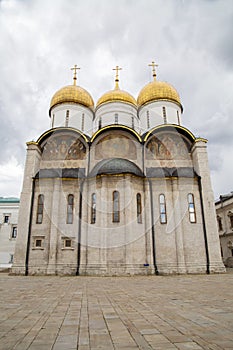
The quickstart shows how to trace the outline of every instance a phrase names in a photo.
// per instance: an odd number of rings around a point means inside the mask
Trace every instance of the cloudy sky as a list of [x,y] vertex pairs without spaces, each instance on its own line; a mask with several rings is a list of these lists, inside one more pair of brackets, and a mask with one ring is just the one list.
[[158,63],[157,79],[170,82],[179,92],[184,109],[183,124],[197,136],[207,138],[212,181],[215,197],[233,190],[233,167],[232,163],[233,143],[233,0],[0,0],[0,196],[20,196],[27,141],[36,140],[40,134],[50,127],[48,112],[50,101],[54,93],[61,87],[72,83],[72,74],[70,68],[76,63],[81,69],[77,83],[87,89],[96,101],[105,92],[113,88],[114,84],[113,67],[119,64],[123,69],[120,74],[120,87],[136,97],[143,86],[151,80],[151,72],[147,64],[154,60]]

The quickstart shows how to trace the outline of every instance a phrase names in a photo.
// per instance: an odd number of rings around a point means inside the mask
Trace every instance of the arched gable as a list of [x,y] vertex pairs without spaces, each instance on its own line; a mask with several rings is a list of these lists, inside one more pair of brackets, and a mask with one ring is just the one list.
[[140,142],[142,142],[142,139],[140,135],[133,129],[123,125],[109,125],[100,129],[94,133],[91,139],[91,142],[95,142],[94,141],[97,137],[98,136],[104,132],[109,131],[110,129],[110,131],[115,129],[116,130],[123,130],[128,132],[132,135]]
[[85,160],[88,150],[88,138],[77,130],[68,128],[57,128],[55,129],[51,129],[45,133],[39,138],[37,142],[41,148],[43,161],[64,161]]
[[145,141],[145,159],[150,160],[166,160],[170,161],[181,160],[190,160],[190,153],[192,146],[195,141],[195,138],[191,132],[184,128],[178,128],[172,125],[166,125],[168,126],[157,127],[153,129],[145,135],[144,139]]
[[172,132],[176,132],[180,134],[181,135],[185,136],[187,140],[189,140],[192,144],[195,142],[196,138],[191,131],[184,127],[178,125],[170,124],[162,124],[164,125],[160,125],[153,128],[147,132],[142,136],[144,142],[146,142],[150,137],[150,136],[158,133],[162,131]]

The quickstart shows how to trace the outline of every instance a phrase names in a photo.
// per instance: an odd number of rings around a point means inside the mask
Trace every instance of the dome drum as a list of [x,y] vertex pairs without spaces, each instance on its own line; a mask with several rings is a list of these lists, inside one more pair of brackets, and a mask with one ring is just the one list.
[[134,129],[138,132],[139,130],[139,120],[137,115],[137,111],[136,107],[130,104],[127,104],[120,101],[116,101],[111,103],[101,105],[96,111],[95,116],[93,128],[94,132],[103,127],[109,125],[119,124],[120,125],[124,125]]

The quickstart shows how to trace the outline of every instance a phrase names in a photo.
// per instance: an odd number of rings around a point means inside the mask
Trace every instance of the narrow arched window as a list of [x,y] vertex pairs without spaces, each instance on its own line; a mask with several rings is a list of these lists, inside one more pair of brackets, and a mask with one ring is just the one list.
[[115,113],[115,124],[118,124],[118,120],[119,122],[118,117],[118,113]]
[[138,223],[142,223],[142,208],[141,195],[139,192],[136,197],[137,207],[137,221]]
[[82,117],[81,130],[84,131],[84,117],[85,117],[84,113],[82,113]]
[[102,118],[100,116],[99,121],[99,129],[103,128],[102,127]]
[[147,117],[147,127],[149,130],[150,126],[150,117],[148,109],[146,113]]
[[189,215],[189,219],[191,223],[196,223],[196,215],[195,208],[194,199],[194,195],[190,193],[188,195],[188,205]]
[[178,123],[180,126],[180,120],[179,111],[177,109],[177,117]]
[[36,222],[37,224],[41,224],[43,220],[43,216],[44,204],[44,196],[45,195],[41,194],[38,196],[37,207],[37,217]]
[[94,224],[96,221],[96,195],[94,192],[91,197],[91,224]]
[[131,117],[132,123],[132,129],[134,129],[135,125],[134,121],[134,117],[133,116]]
[[69,194],[67,198],[67,224],[72,224],[73,222],[73,217],[74,201],[74,196],[71,194]]
[[167,124],[167,117],[166,113],[166,109],[163,105],[162,109],[163,113],[164,124]]
[[52,116],[52,129],[54,127],[54,123],[55,115],[54,113]]
[[119,197],[119,193],[118,191],[114,191],[113,194],[113,222],[120,222],[120,210]]
[[159,200],[160,216],[160,222],[161,224],[165,224],[167,223],[167,219],[166,206],[165,196],[164,194],[160,194],[159,196]]
[[67,109],[66,114],[65,127],[68,127],[69,121],[69,109],[68,111]]

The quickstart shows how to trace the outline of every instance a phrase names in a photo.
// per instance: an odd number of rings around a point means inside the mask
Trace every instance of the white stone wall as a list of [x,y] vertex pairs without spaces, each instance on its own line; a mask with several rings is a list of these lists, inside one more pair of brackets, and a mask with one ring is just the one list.
[[222,253],[222,257],[225,264],[226,262],[226,266],[230,265],[231,267],[233,264],[233,228],[231,222],[231,218],[233,214],[233,197],[229,195],[228,194],[229,198],[227,199],[226,197],[221,200],[221,198],[215,205],[217,218],[222,220],[221,221],[221,226],[220,228],[218,224],[218,231],[221,245]]
[[[146,218],[147,198],[144,194],[144,182],[143,178],[137,178],[132,175],[112,176],[111,177],[103,175],[85,182],[83,196],[82,244],[80,274],[109,275],[147,274],[152,272],[153,268],[150,239],[146,231]],[[120,201],[120,222],[113,222],[113,191],[119,191]],[[96,192],[96,222],[91,225],[91,194]],[[137,208],[136,197],[137,193],[141,193],[142,203],[142,223],[137,223]]]
[[[16,238],[12,237],[13,229],[15,226],[17,230],[18,219],[19,203],[15,202],[0,202],[0,270],[10,268],[12,265],[12,261],[14,254],[15,248]],[[5,215],[9,216],[9,222],[4,224],[4,219]]]

